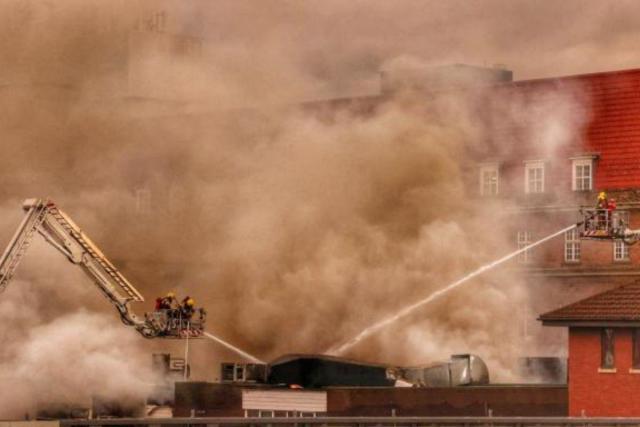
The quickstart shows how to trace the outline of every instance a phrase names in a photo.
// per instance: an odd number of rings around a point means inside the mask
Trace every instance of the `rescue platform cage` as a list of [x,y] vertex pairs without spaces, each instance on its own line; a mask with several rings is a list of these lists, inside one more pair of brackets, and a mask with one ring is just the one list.
[[196,310],[193,316],[187,317],[178,309],[161,309],[146,314],[147,321],[151,322],[160,332],[160,336],[167,338],[201,338],[204,331],[204,326],[206,319],[206,312],[203,308]]
[[624,239],[625,235],[624,233],[628,226],[628,220],[629,216],[627,211],[619,211],[604,209],[581,209],[583,220],[579,228],[580,237],[590,239]]

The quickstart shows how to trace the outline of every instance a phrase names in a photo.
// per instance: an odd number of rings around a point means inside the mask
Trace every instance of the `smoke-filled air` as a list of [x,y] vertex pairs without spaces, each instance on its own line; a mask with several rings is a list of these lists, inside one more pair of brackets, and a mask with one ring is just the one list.
[[[378,95],[379,70],[391,73],[408,65],[428,66],[464,61],[463,33],[430,38],[429,22],[454,13],[455,6],[476,7],[465,2],[406,2],[405,8],[390,8],[395,2],[366,2],[367,13],[356,19],[365,2],[179,2],[79,1],[47,2],[6,0],[1,3],[0,50],[4,56],[0,78],[0,241],[6,244],[20,221],[22,199],[47,196],[64,208],[147,299],[131,306],[140,314],[152,309],[154,299],[170,290],[192,297],[209,311],[206,330],[264,361],[289,353],[319,353],[347,342],[362,330],[515,249],[507,200],[497,204],[474,198],[478,155],[511,150],[514,139],[535,142],[549,156],[579,137],[589,106],[571,86],[536,94],[536,104],[505,91],[498,102],[487,97],[486,85],[469,79],[460,90],[425,93],[402,88],[374,105],[366,96],[328,106],[310,101],[342,96]],[[0,417],[21,416],[40,401],[85,399],[99,391],[116,396],[142,396],[153,379],[149,369],[152,351],[169,351],[180,356],[184,344],[144,340],[120,322],[117,313],[86,276],[41,239],[30,250],[5,293],[1,294]],[[496,381],[514,379],[513,363],[527,344],[513,319],[528,315],[529,293],[517,271],[510,263],[472,280],[360,341],[342,356],[397,365],[416,365],[447,359],[450,354],[472,352],[486,360]],[[218,362],[242,359],[210,340],[196,340],[189,348],[194,377],[213,381],[218,375]],[[517,53],[496,39],[507,30],[490,20],[468,26],[470,36],[486,32],[484,58],[470,57],[463,62],[516,61]],[[559,74],[534,67],[522,70],[523,75]],[[334,29],[321,31],[320,23],[336,22]],[[415,40],[400,28],[418,32]],[[396,23],[409,18],[409,28]]]

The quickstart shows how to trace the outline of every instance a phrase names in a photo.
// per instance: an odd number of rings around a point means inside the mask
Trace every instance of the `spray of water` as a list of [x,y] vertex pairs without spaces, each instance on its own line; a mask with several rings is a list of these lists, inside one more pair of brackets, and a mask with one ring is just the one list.
[[327,354],[337,355],[341,355],[348,350],[364,339],[387,326],[405,317],[417,309],[432,302],[442,296],[475,277],[511,259],[528,250],[546,242],[577,227],[575,224],[547,236],[527,246],[517,250],[497,260],[483,266],[441,289],[431,294],[427,297],[417,302],[407,306],[395,314],[380,321],[368,327],[351,339],[338,347],[333,347],[326,351]]
[[209,333],[203,332],[204,336],[216,342],[238,354],[247,359],[255,363],[259,363],[264,364],[265,362],[249,354],[227,342]]

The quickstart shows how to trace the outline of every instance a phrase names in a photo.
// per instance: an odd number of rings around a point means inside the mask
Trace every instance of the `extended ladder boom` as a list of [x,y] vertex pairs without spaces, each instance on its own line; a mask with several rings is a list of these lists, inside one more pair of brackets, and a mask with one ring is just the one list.
[[135,288],[113,265],[98,248],[80,229],[72,220],[51,201],[43,199],[28,199],[23,203],[23,208],[27,213],[0,260],[0,292],[6,288],[36,232],[40,233],[48,242],[62,253],[73,263],[80,266],[89,275],[100,290],[112,303],[118,310],[124,323],[133,327],[145,337],[152,337],[157,336],[158,332],[150,321],[139,319],[130,309],[128,304],[132,301],[140,302],[145,300]]
[[0,259],[0,292],[4,291],[16,270],[19,263],[28,248],[35,233],[44,220],[46,214],[46,210],[45,206],[34,204],[26,204],[33,199],[28,199],[23,206],[27,213],[11,240],[5,251]]

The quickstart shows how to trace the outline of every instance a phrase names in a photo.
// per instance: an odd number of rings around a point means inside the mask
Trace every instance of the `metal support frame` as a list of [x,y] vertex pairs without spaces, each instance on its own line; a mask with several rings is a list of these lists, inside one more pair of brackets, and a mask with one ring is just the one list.
[[[107,258],[98,247],[55,203],[47,199],[26,199],[23,205],[26,214],[6,249],[0,258],[0,293],[6,288],[37,232],[43,236],[45,240],[86,273],[100,291],[117,309],[123,322],[127,325],[133,327],[142,335],[147,338],[161,337],[182,338],[180,332],[175,336],[168,336],[162,328],[148,316],[140,319],[129,307],[130,302],[141,302],[145,300],[142,295]],[[198,326],[202,332],[205,313],[201,310]],[[190,323],[189,328],[193,330],[197,323]]]

